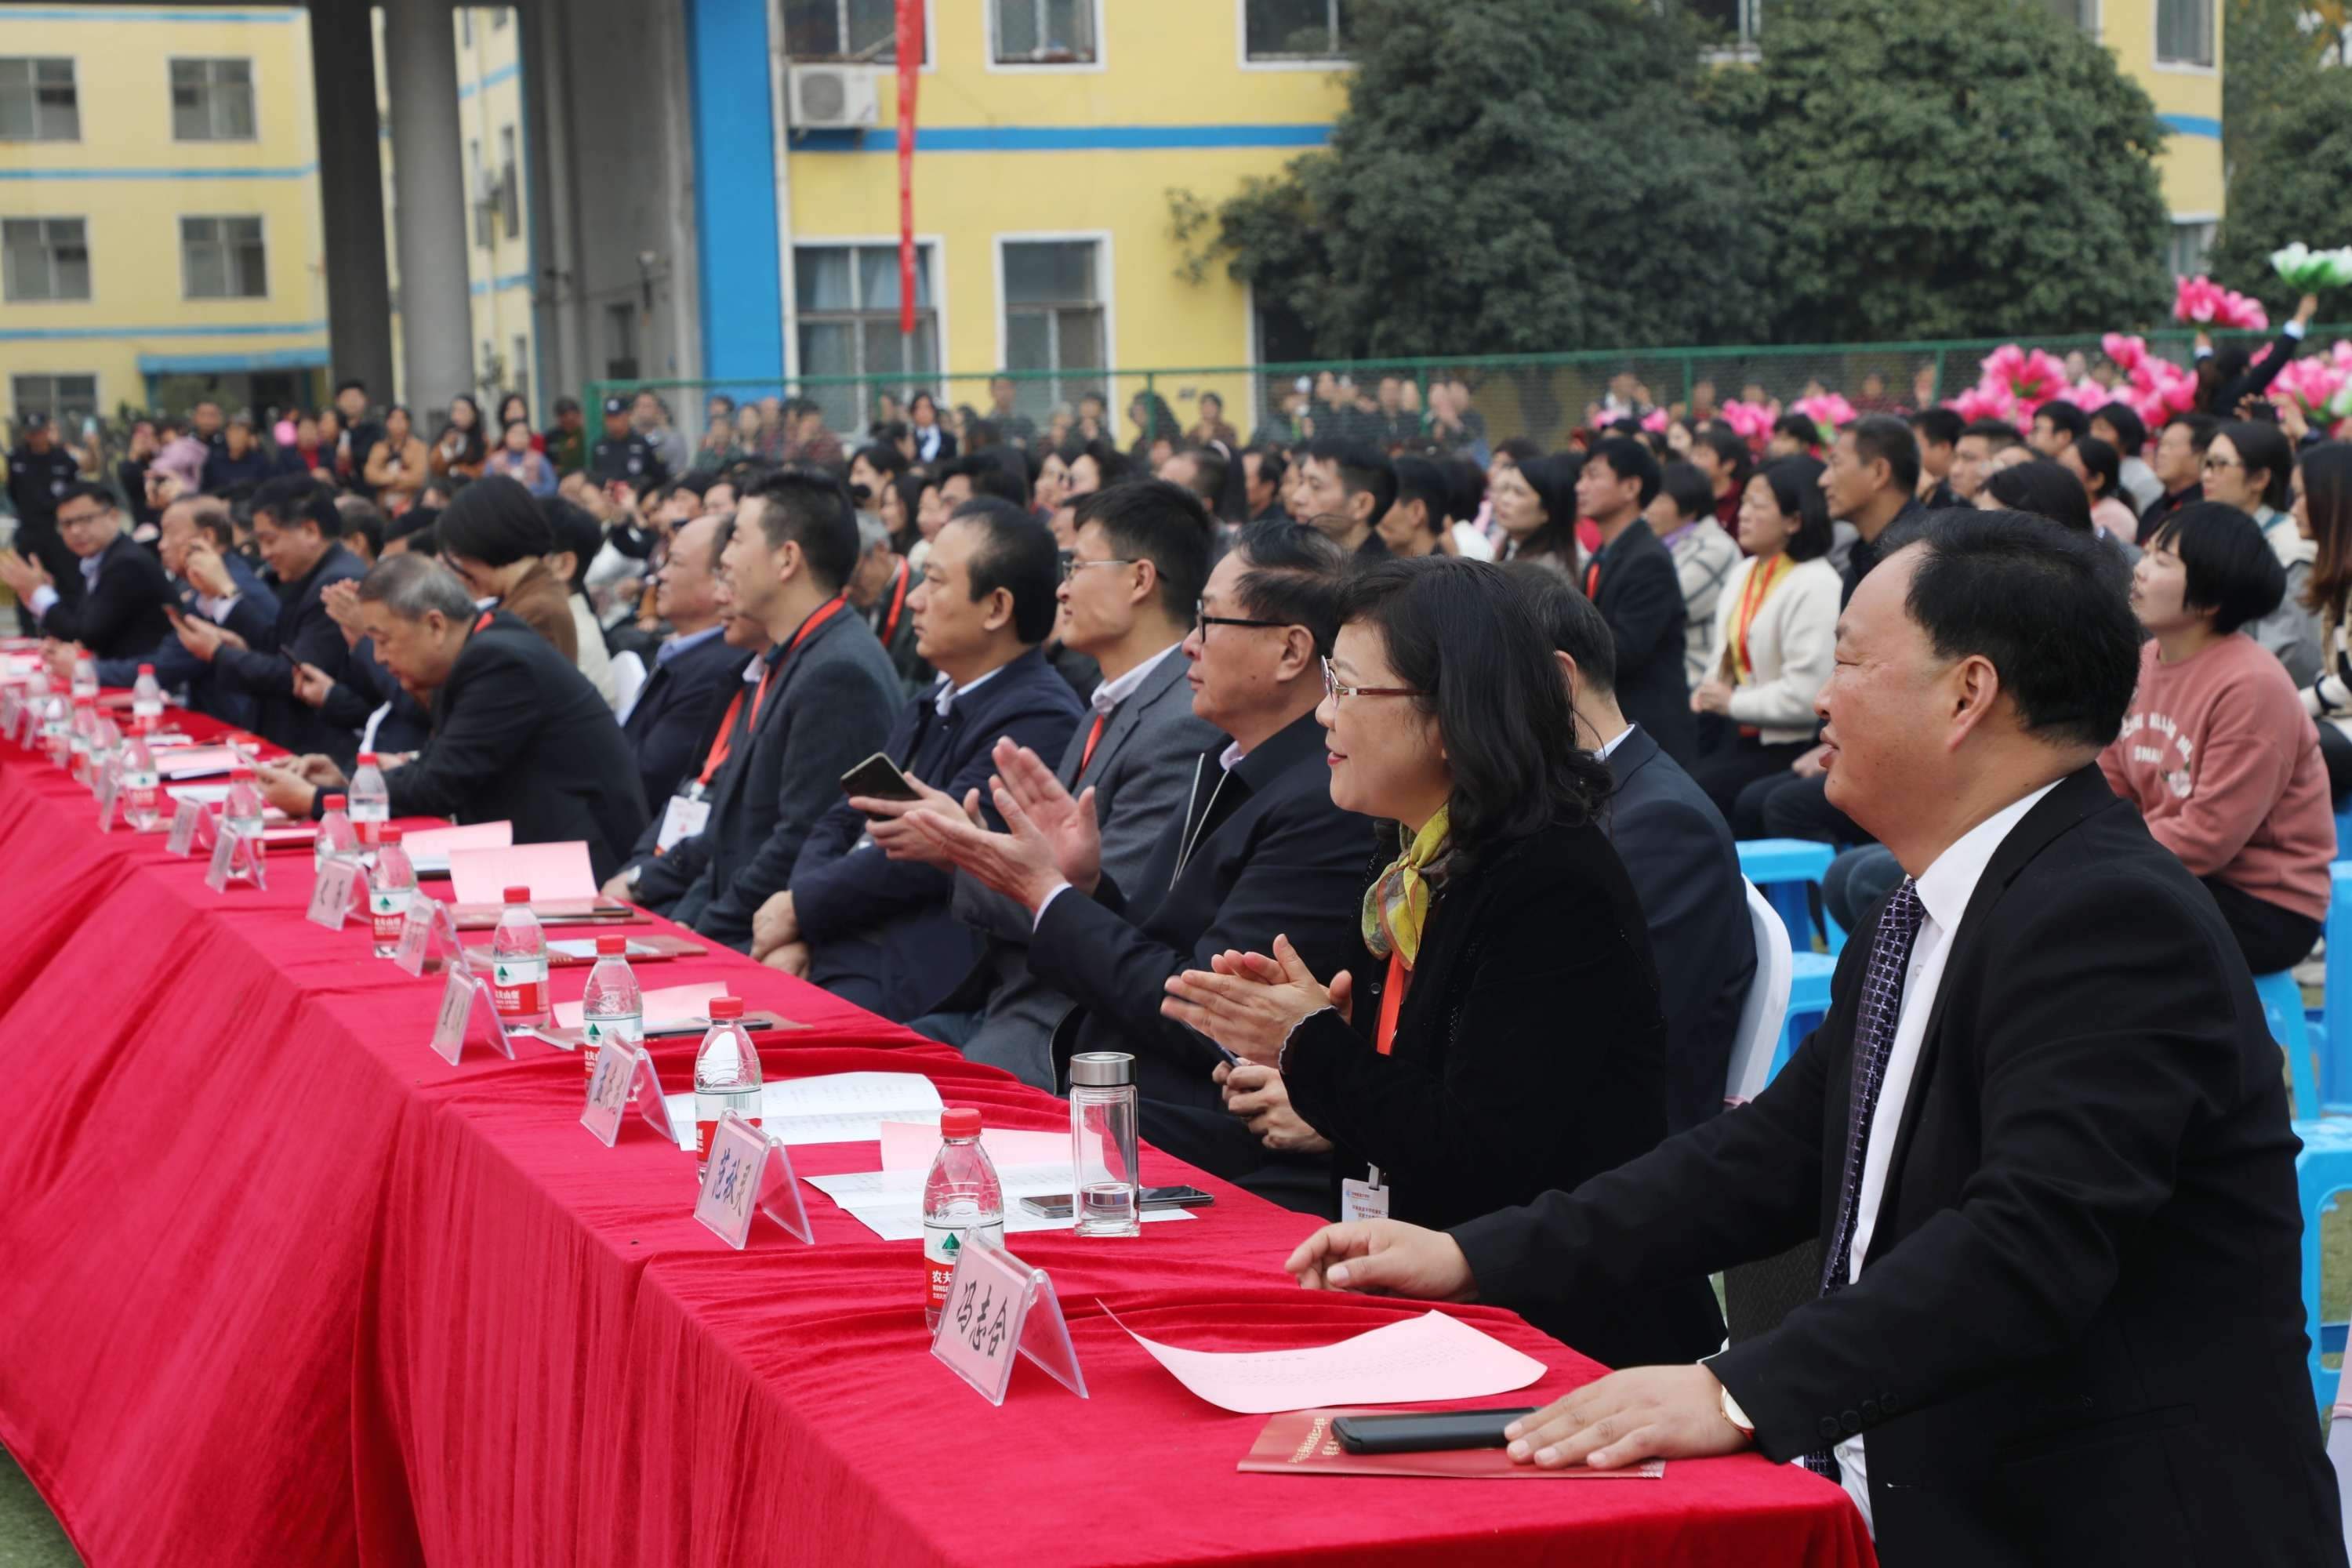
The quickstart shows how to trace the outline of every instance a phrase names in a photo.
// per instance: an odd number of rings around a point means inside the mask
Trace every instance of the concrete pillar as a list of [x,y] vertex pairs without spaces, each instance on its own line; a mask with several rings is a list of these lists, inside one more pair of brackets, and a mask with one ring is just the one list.
[[403,336],[404,396],[419,426],[428,431],[455,395],[473,389],[467,218],[460,138],[453,11],[446,0],[385,0],[386,70],[392,132]]
[[540,405],[533,414],[543,424],[551,424],[553,400],[562,395],[578,396],[588,379],[580,302],[576,172],[577,150],[563,48],[566,0],[525,0],[518,8],[533,268],[534,339],[540,362],[533,384]]
[[377,401],[390,401],[394,384],[372,26],[365,0],[310,0],[310,28],[323,239],[333,382],[359,377]]

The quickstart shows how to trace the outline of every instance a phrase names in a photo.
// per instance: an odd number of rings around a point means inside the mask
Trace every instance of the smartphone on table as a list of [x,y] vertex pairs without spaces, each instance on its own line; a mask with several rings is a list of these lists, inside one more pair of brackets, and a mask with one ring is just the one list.
[[1533,1414],[1537,1406],[1464,1411],[1339,1416],[1333,1420],[1332,1432],[1348,1453],[1381,1454],[1507,1447],[1504,1430],[1511,1422]]
[[[1146,1210],[1203,1206],[1214,1204],[1213,1196],[1201,1189],[1187,1185],[1147,1186],[1139,1190],[1139,1207]],[[1070,1218],[1075,1212],[1071,1194],[1060,1194],[1022,1198],[1021,1205],[1024,1209],[1041,1217],[1055,1219]]]

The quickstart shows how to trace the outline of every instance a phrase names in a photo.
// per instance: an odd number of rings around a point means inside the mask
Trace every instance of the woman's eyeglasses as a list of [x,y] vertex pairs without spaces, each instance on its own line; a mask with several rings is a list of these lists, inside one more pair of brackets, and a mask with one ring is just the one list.
[[1326,697],[1335,702],[1351,697],[1391,697],[1418,698],[1426,694],[1410,689],[1381,687],[1349,686],[1339,682],[1329,658],[1320,660]]

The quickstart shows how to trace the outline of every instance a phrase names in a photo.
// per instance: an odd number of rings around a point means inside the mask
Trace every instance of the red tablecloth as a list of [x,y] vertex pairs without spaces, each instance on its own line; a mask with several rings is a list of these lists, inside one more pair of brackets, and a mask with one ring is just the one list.
[[[918,1244],[884,1242],[803,1184],[817,1243],[803,1247],[761,1218],[742,1255],[692,1223],[693,1163],[635,1120],[610,1151],[580,1128],[582,1062],[526,1041],[511,1064],[474,1045],[453,1069],[425,1046],[440,987],[370,957],[362,930],[330,933],[301,921],[312,877],[305,856],[273,857],[271,889],[208,892],[201,861],[168,858],[160,836],[98,835],[89,794],[28,755],[0,743],[0,865],[7,913],[0,971],[5,1134],[0,1136],[0,1432],[91,1564],[449,1564],[1276,1563],[1864,1564],[1872,1555],[1856,1515],[1831,1484],[1754,1456],[1671,1464],[1664,1479],[1493,1484],[1245,1476],[1234,1469],[1262,1423],[1194,1400],[1101,1313],[1176,1343],[1236,1347],[1323,1343],[1421,1308],[1293,1289],[1277,1265],[1312,1223],[1150,1154],[1147,1181],[1198,1180],[1219,1198],[1202,1215],[1113,1243],[1033,1234],[1016,1250],[1054,1277],[1093,1398],[1081,1402],[1025,1364],[994,1409],[930,1359],[921,1325]],[[1062,1103],[730,952],[647,967],[647,984],[717,978],[809,1028],[762,1045],[771,1078],[861,1068],[919,1070],[998,1126],[1066,1127]],[[1594,1376],[1592,1365],[1497,1309],[1459,1314],[1549,1364],[1533,1403]],[[867,1143],[793,1150],[803,1173],[873,1168]],[[667,1087],[684,1087],[691,1042],[656,1051]],[[554,973],[558,999],[578,996],[585,970]]]

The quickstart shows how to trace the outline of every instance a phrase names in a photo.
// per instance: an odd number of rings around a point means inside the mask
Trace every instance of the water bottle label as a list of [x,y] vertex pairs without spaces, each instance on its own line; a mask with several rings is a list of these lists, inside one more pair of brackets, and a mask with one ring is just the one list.
[[927,1226],[925,1234],[924,1262],[926,1276],[926,1313],[937,1314],[943,1311],[949,1300],[950,1285],[963,1246],[961,1231],[947,1228],[936,1234]]
[[369,900],[374,942],[390,945],[400,939],[408,906],[409,893],[406,889],[371,890]]
[[633,1047],[642,1042],[642,1014],[593,1016],[583,1018],[583,1052],[588,1075],[593,1079],[596,1071],[596,1061],[603,1047],[614,1042]]
[[548,1010],[547,962],[542,958],[494,959],[492,979],[493,1003],[498,1014],[506,1018],[532,1018],[543,1016]]

